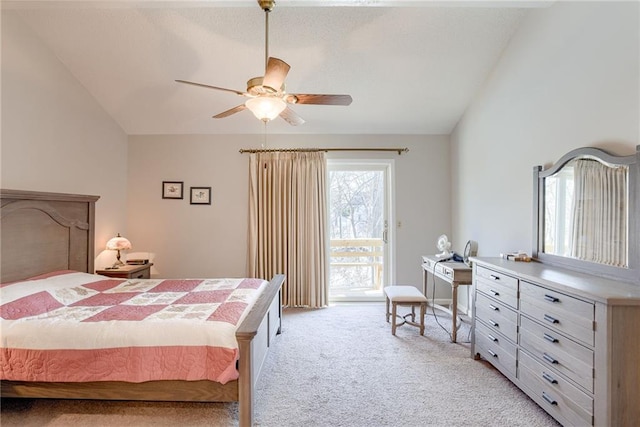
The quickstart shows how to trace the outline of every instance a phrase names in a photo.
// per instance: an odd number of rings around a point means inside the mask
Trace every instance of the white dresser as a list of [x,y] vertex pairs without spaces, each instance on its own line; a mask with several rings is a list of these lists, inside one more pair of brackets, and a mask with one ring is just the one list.
[[472,357],[486,359],[563,425],[636,426],[640,419],[640,286],[602,278],[535,262],[517,262],[494,258],[473,258],[473,328],[471,349]]

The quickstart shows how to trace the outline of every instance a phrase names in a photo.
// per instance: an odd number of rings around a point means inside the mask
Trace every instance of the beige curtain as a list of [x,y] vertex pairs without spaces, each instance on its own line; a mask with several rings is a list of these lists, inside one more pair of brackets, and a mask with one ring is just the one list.
[[315,308],[326,306],[328,294],[325,227],[326,209],[326,162],[323,152],[266,152],[250,154],[249,246],[249,274],[253,277],[269,278],[276,274],[286,274],[286,280],[283,289],[283,305],[288,306],[299,306]]
[[581,259],[614,266],[625,267],[627,263],[627,178],[627,167],[610,167],[594,160],[577,160],[574,169],[574,195],[575,199],[573,217],[572,256]]

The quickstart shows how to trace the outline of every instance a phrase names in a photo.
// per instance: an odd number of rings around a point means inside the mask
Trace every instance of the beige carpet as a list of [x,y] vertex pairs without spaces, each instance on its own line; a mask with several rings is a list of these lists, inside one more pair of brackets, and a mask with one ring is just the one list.
[[[459,344],[450,343],[448,335],[435,321],[434,316],[428,316],[425,336],[420,338],[417,327],[404,326],[399,328],[395,338],[390,333],[390,326],[385,321],[384,304],[353,304],[334,306],[319,310],[286,309],[283,323],[284,333],[277,338],[275,346],[266,363],[266,371],[259,381],[256,408],[256,425],[272,427],[283,426],[345,426],[354,427],[387,426],[552,426],[559,425],[498,372],[485,363],[470,358],[468,339],[468,328],[465,324],[458,333]],[[113,402],[3,399],[0,422],[4,426],[237,426],[237,404],[158,403],[154,402]],[[443,314],[437,317],[444,327],[450,326],[450,318]]]

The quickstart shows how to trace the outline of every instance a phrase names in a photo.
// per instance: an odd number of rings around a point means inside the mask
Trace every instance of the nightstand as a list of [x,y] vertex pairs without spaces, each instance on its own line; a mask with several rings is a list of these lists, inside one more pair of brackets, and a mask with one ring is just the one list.
[[125,265],[120,267],[116,269],[108,269],[96,270],[96,274],[103,275],[109,277],[115,278],[132,279],[150,279],[150,269],[153,263],[141,265]]

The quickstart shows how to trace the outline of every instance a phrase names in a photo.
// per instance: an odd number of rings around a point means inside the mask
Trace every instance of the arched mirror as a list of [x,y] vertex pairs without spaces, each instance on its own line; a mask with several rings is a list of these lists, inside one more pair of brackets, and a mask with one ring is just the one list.
[[534,233],[533,256],[541,262],[576,269],[590,273],[640,284],[640,250],[639,246],[640,216],[640,146],[637,146],[635,155],[625,156],[615,156],[597,148],[581,148],[569,152],[551,167],[545,170],[540,166],[534,167]]

